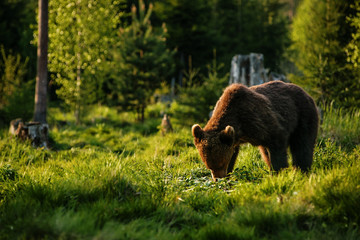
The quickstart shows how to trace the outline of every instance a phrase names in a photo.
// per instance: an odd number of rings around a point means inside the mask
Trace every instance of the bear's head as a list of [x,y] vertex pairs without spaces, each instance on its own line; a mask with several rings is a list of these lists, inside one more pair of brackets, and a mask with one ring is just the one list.
[[215,182],[219,178],[227,177],[227,169],[234,151],[235,132],[233,126],[228,126],[224,129],[220,131],[204,131],[198,124],[194,124],[192,128],[192,134],[194,138],[194,143],[200,154],[202,160],[205,164],[207,168],[211,170],[212,176]]

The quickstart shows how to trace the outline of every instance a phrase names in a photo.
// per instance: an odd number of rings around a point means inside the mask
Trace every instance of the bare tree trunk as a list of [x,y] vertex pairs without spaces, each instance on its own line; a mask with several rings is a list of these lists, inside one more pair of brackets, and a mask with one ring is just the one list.
[[38,39],[37,62],[37,74],[36,81],[35,98],[34,121],[44,123],[46,123],[47,107],[47,61],[48,39],[48,0],[39,0],[39,35]]

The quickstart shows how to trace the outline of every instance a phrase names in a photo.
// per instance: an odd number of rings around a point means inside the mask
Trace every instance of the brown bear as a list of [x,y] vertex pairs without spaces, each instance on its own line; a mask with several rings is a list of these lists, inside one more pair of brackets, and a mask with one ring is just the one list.
[[313,151],[317,135],[319,121],[317,109],[313,100],[303,89],[296,85],[279,81],[273,81],[260,85],[254,86],[249,88],[241,84],[233,84],[226,88],[217,103],[211,118],[203,129],[197,124],[193,125],[192,130],[195,145],[199,152],[202,160],[211,171],[213,179],[226,177],[228,173],[232,172],[239,150],[239,145],[246,142],[259,147],[262,157],[271,170],[276,171],[288,167],[287,156],[287,148],[290,146],[294,166],[306,172],[311,167],[313,156]]

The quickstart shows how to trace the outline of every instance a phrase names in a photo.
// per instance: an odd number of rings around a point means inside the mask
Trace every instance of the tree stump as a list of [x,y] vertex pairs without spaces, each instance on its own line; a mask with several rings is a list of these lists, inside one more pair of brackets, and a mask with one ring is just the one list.
[[267,75],[267,71],[264,67],[264,58],[263,54],[253,53],[248,54],[250,55],[235,55],[232,59],[231,63],[230,78],[229,85],[233,83],[240,83],[249,87],[252,86],[261,84],[269,81]]
[[244,85],[249,87],[261,84],[270,81],[278,80],[286,82],[286,77],[285,75],[273,72],[269,72],[269,69],[264,68],[264,58],[263,54],[255,53],[251,53],[248,55],[235,55],[232,59],[231,64],[229,84],[230,85],[234,83],[240,83]]
[[173,129],[170,121],[170,117],[166,114],[164,114],[164,116],[162,120],[161,126],[161,130],[162,136],[165,136],[167,133],[172,132],[173,132]]
[[47,149],[48,147],[48,135],[49,129],[48,124],[44,123],[36,122],[30,122],[24,123],[21,118],[13,120],[10,123],[9,133],[24,141],[26,140],[30,140],[33,146],[36,147],[43,147]]

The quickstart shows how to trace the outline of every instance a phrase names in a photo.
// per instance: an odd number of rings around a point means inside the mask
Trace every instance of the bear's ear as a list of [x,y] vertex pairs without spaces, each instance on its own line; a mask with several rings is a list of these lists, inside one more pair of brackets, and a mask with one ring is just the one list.
[[196,124],[192,126],[192,133],[193,137],[198,139],[202,139],[204,135],[204,133],[200,126],[201,125]]
[[235,131],[233,127],[228,125],[224,130],[220,132],[220,141],[225,144],[229,146],[230,146],[234,143]]

